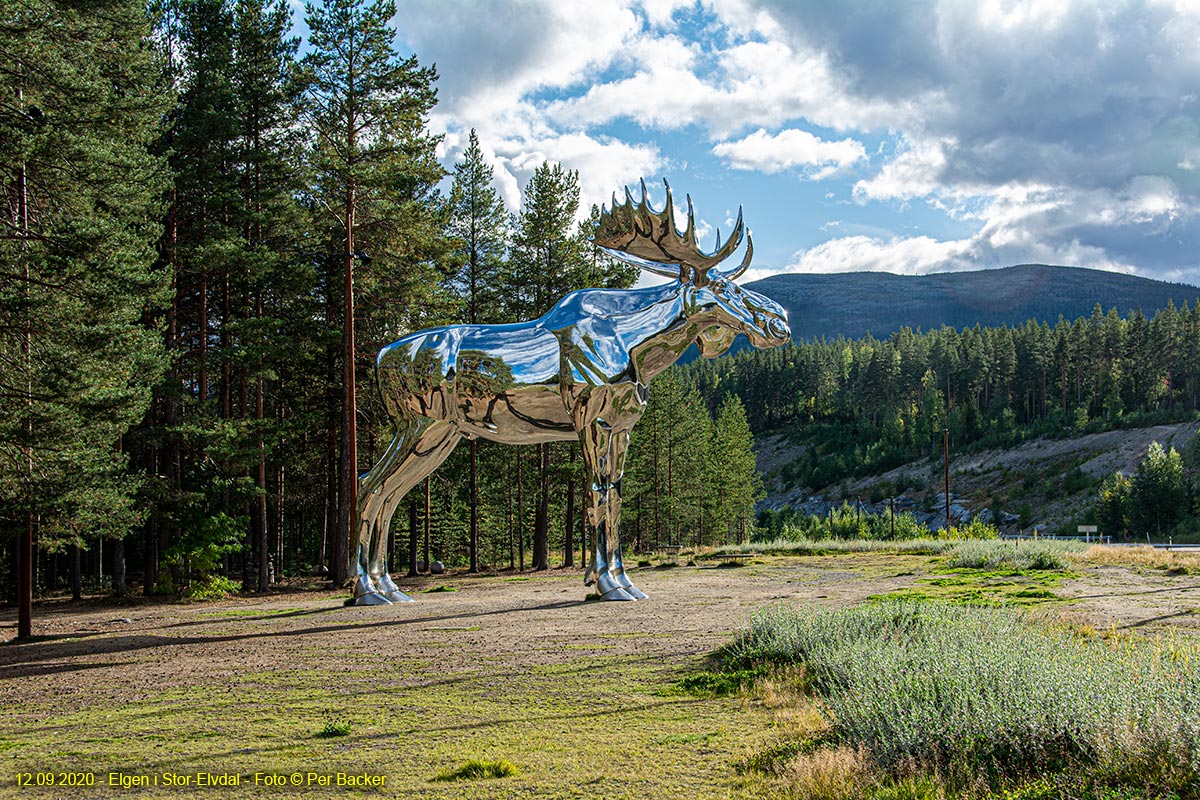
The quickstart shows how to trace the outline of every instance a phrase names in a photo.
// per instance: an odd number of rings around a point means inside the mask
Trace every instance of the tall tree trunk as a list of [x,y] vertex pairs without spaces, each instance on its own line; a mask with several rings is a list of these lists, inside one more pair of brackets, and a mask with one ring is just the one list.
[[[18,638],[27,638],[31,636],[33,576],[33,528],[32,495],[25,499],[30,505],[26,513],[26,523],[21,534],[18,550]],[[23,161],[17,169],[18,218],[17,223],[20,236],[24,239],[28,230],[28,205],[26,167]],[[26,466],[29,471],[29,480],[33,479],[32,426],[32,377],[30,373],[27,401],[27,412],[23,421],[23,429],[26,439]],[[30,368],[32,356],[32,326],[27,322],[22,341],[22,353],[26,368]],[[27,259],[23,265],[26,294],[28,292],[30,272]],[[23,109],[23,89],[17,88],[17,105]],[[22,241],[22,251],[26,250],[26,242]]]
[[573,539],[575,504],[575,481],[568,478],[564,530],[564,567],[574,567],[574,546]]
[[202,267],[200,273],[198,335],[198,396],[202,405],[208,400],[208,286],[209,278],[207,269]]
[[538,505],[536,509],[532,567],[536,571],[548,569],[549,500],[549,482],[550,448],[548,443],[541,443],[539,447],[540,464],[539,471],[539,494]]
[[525,568],[525,559],[523,526],[524,522],[523,513],[523,506],[522,455],[521,450],[517,449],[517,468],[516,472],[517,494],[517,527],[518,563],[518,571],[523,572]]
[[430,542],[431,536],[431,493],[430,478],[426,477],[424,483],[424,530],[423,553],[426,571],[431,570],[431,546]]
[[28,638],[32,636],[32,624],[33,548],[33,533],[34,521],[32,509],[27,509],[25,523],[22,530],[18,550],[18,638]]
[[82,556],[81,549],[78,543],[71,544],[71,591],[73,600],[80,600],[82,595]]
[[[357,502],[357,432],[355,378],[355,323],[353,257],[353,236],[355,195],[353,181],[349,181],[346,192],[343,302],[343,388],[340,480],[339,485],[339,525],[334,544],[331,577],[336,585],[344,585],[348,579],[349,556],[356,527],[355,513]],[[353,153],[353,139],[349,150]]]
[[474,573],[479,571],[478,556],[478,492],[477,469],[477,450],[478,440],[470,439],[469,444],[470,468],[469,473],[470,520],[469,543],[469,572]]
[[[257,581],[258,591],[265,592],[270,591],[270,552],[268,538],[268,516],[265,447],[261,430],[264,413],[263,377],[257,376],[255,386],[255,418],[259,432],[257,436],[257,462],[255,472],[255,481],[257,490],[255,523],[256,527],[258,560]],[[257,304],[258,314],[261,318],[261,297]]]
[[418,515],[417,504],[415,498],[410,498],[409,507],[409,546],[408,558],[409,562],[408,577],[414,577],[419,574],[418,567],[418,524],[417,519]]
[[124,596],[127,590],[126,581],[126,568],[123,538],[115,538],[112,543],[112,559],[113,593],[119,597]]
[[[147,517],[144,529],[143,578],[143,596],[152,596],[157,581],[158,561],[157,557],[158,529],[157,515],[152,512]],[[160,463],[160,454],[157,447],[152,447],[146,465],[148,482],[153,482],[159,473]],[[159,401],[155,398],[152,402],[152,419],[158,419],[157,405]]]

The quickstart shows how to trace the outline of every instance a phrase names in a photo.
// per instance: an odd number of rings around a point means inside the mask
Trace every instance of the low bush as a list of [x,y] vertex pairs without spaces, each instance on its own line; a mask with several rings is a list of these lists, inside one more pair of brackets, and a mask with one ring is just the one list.
[[801,664],[831,726],[833,740],[842,746],[866,752],[881,770],[900,776],[915,765],[935,775],[973,774],[996,790],[1020,784],[1037,775],[1064,771],[1115,788],[1138,787],[1155,797],[1197,798],[1200,787],[1200,647],[1171,640],[1103,639],[1042,622],[1011,609],[904,602],[885,602],[851,609],[771,608],[753,615],[750,628],[728,652],[730,667]]
[[187,587],[185,595],[188,599],[197,600],[208,600],[223,599],[231,595],[239,593],[242,589],[242,584],[220,575],[211,575],[194,581]]
[[994,540],[999,538],[1000,533],[997,527],[975,518],[968,522],[958,526],[953,526],[939,533],[939,538],[954,540]]
[[954,545],[950,552],[949,566],[962,568],[1029,570],[1062,570],[1068,567],[1067,554],[1084,552],[1086,546],[1079,542],[1046,540],[1038,541],[1019,540],[1009,541],[965,541]]

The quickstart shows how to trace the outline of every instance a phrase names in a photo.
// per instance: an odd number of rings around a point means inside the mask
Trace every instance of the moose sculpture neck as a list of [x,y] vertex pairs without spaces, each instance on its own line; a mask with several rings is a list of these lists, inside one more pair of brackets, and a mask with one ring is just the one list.
[[644,385],[677,361],[697,338],[702,330],[716,324],[711,315],[693,308],[688,298],[689,284],[677,283],[666,285],[660,299],[643,310],[629,315],[627,325],[630,330],[642,332],[630,342],[629,350],[636,379]]

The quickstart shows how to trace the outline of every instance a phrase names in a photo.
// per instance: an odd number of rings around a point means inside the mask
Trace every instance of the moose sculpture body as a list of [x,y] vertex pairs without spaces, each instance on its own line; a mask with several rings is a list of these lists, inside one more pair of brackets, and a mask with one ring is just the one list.
[[[594,532],[594,550],[584,579],[606,600],[645,599],[623,569],[619,535],[621,484],[630,432],[646,408],[648,383],[695,342],[705,357],[720,356],[740,333],[759,349],[781,345],[791,339],[785,312],[775,301],[733,283],[749,266],[754,247],[740,217],[727,242],[706,254],[697,245],[690,197],[686,231],[677,231],[669,185],[664,210],[655,212],[648,203],[643,182],[641,202],[635,203],[626,189],[625,202],[603,212],[595,232],[596,244],[615,257],[671,279],[667,285],[626,290],[586,289],[570,293],[541,318],[523,323],[499,325],[449,325],[413,333],[382,349],[376,362],[377,380],[395,435],[378,463],[360,481],[355,603],[365,605],[409,601],[386,572],[386,535],[392,515],[407,492],[439,466],[462,438],[483,438],[511,445],[579,439],[592,481],[586,519]],[[717,268],[738,249],[744,237],[747,249],[740,265],[726,273]]]

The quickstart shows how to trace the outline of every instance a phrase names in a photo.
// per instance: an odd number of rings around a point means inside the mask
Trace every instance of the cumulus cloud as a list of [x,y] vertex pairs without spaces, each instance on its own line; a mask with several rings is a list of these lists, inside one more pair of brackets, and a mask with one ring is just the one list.
[[810,167],[808,175],[815,180],[827,178],[866,158],[866,151],[861,142],[848,138],[837,141],[824,141],[806,130],[788,129],[772,135],[761,129],[737,141],[723,142],[713,147],[711,151],[735,169],[754,170],[769,174],[795,167]]
[[[397,24],[403,38],[425,62],[444,62],[434,127],[447,133],[447,158],[470,126],[478,127],[510,207],[536,165],[547,158],[581,170],[586,205],[604,200],[611,188],[673,165],[656,141],[658,133],[695,129],[709,152],[733,169],[835,182],[852,174],[854,182],[838,192],[866,209],[884,207],[894,215],[919,205],[975,228],[959,239],[875,233],[836,237],[796,252],[788,268],[797,270],[886,269],[909,272],[1049,261],[1174,276],[1191,275],[1200,261],[1200,15],[1191,0],[1064,1],[1060,0],[915,0],[903,3],[795,3],[790,0],[643,0],[531,2],[402,0]],[[883,149],[868,154],[865,141],[884,141]]]

